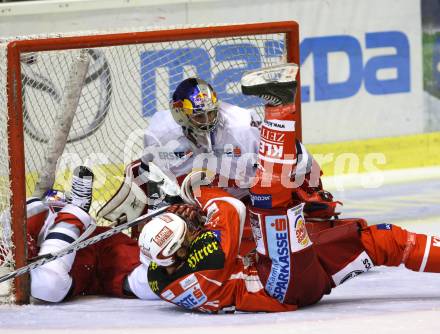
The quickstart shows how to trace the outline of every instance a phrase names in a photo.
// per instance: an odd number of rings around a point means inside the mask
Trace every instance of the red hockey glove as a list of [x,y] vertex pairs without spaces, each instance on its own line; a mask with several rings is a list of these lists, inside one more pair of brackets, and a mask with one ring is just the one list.
[[330,218],[338,215],[339,214],[336,210],[337,203],[338,204],[342,205],[342,203],[338,201],[334,201],[331,193],[327,191],[323,190],[314,190],[311,188],[307,189],[313,191],[307,192],[301,188],[297,188],[293,195],[293,199],[305,203],[304,211],[305,217],[314,218]]

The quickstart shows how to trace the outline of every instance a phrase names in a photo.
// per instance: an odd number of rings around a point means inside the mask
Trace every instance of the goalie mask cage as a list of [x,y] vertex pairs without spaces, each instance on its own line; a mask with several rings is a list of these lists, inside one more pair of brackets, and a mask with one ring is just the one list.
[[[211,83],[221,100],[247,108],[262,108],[262,100],[241,95],[240,78],[244,71],[289,62],[299,63],[299,35],[297,22],[272,22],[269,23],[149,29],[116,33],[90,33],[84,34],[23,37],[9,40],[0,44],[0,274],[27,263],[25,201],[33,192],[37,181],[47,162],[48,143],[57,127],[56,118],[60,111],[72,65],[80,52],[85,50],[90,60],[85,78],[82,84],[73,122],[63,154],[58,161],[55,188],[62,190],[69,188],[71,172],[78,164],[87,164],[93,168],[95,175],[93,212],[112,196],[121,183],[125,164],[142,156],[143,132],[151,115],[169,108],[169,100],[174,89],[181,80],[191,76],[197,76]],[[12,282],[0,283],[0,298],[2,302],[28,303],[29,299],[29,277],[23,276]],[[301,139],[300,92],[298,88],[296,103],[296,133]]]

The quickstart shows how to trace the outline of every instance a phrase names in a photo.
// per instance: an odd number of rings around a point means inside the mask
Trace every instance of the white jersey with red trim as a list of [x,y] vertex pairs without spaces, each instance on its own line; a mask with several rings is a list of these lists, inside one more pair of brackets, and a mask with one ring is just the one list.
[[201,198],[197,198],[209,220],[205,225],[206,230],[200,233],[191,244],[188,259],[170,276],[163,267],[158,267],[154,262],[149,265],[148,280],[152,291],[165,300],[187,309],[198,310],[204,312],[224,312],[236,310],[243,311],[286,311],[295,310],[296,306],[282,304],[277,300],[266,293],[261,283],[254,266],[248,257],[243,258],[238,255],[242,231],[246,214],[246,208],[241,202],[223,190],[216,188],[202,188]]
[[186,175],[193,170],[202,169],[207,169],[220,176],[219,186],[227,187],[230,180],[235,180],[234,187],[247,188],[251,177],[255,176],[256,156],[256,150],[259,140],[259,129],[251,126],[251,111],[222,102],[219,109],[219,121],[217,126],[210,136],[211,151],[207,150],[205,145],[197,145],[184,134],[182,127],[175,122],[169,110],[156,113],[150,120],[150,126],[146,129],[144,139],[144,152],[142,160],[146,164],[153,156],[153,161],[160,167],[170,171],[172,175],[178,178]]

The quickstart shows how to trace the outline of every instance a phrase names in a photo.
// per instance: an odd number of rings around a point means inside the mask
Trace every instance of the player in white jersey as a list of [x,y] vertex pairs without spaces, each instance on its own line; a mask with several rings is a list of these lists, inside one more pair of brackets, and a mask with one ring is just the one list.
[[179,125],[172,116],[177,112],[168,110],[156,113],[150,120],[150,126],[145,130],[144,143],[145,148],[142,162],[147,163],[152,160],[160,167],[170,171],[172,175],[175,175],[180,183],[184,176],[195,169],[207,168],[220,177],[220,185],[225,187],[229,185],[236,188],[247,188],[251,177],[255,176],[256,150],[258,146],[259,130],[255,127],[250,126],[252,120],[250,111],[224,102],[219,102],[216,124],[212,129],[196,132],[192,131],[191,128]]

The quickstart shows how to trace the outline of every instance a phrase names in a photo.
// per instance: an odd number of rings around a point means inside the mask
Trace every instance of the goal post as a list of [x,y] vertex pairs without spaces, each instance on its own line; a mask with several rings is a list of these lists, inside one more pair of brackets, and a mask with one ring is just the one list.
[[[104,202],[112,196],[122,181],[124,164],[139,158],[143,148],[142,136],[151,115],[168,109],[170,95],[178,83],[186,77],[198,76],[212,84],[221,100],[247,108],[262,110],[262,100],[240,94],[239,79],[244,71],[284,63],[300,63],[298,23],[292,21],[284,22],[167,28],[149,28],[113,33],[90,32],[64,35],[19,37],[0,44],[0,134],[3,138],[0,144],[0,211],[10,218],[8,224],[0,223],[0,271],[8,266],[23,266],[27,261],[25,199],[33,193],[37,181],[41,175],[50,140],[50,131],[54,128],[68,79],[69,67],[80,52],[87,50],[90,60],[78,106],[62,157],[58,162],[56,178],[56,189],[68,190],[72,170],[79,164],[89,164],[95,173],[93,214]],[[27,302],[29,282],[25,277],[15,280],[15,292],[9,292],[17,304]],[[301,96],[298,88],[296,103],[296,133],[301,139]],[[13,253],[12,261],[5,261]]]

